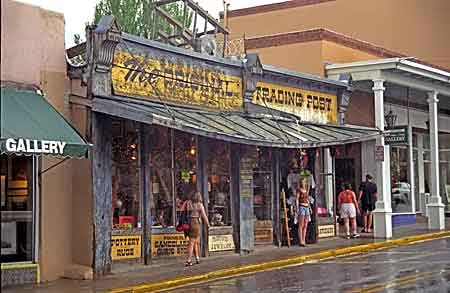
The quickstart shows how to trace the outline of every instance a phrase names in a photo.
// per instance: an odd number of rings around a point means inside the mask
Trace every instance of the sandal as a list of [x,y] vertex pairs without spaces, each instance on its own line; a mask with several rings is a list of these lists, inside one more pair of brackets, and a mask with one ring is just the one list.
[[192,263],[192,262],[193,261],[186,261],[185,264],[186,267],[194,265]]
[[198,257],[196,260],[196,264],[200,264],[200,259]]

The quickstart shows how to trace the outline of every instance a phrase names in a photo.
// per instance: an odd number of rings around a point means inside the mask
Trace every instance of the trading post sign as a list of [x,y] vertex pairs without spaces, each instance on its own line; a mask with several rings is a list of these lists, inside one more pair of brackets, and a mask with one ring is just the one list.
[[307,121],[327,124],[328,123],[337,123],[337,96],[332,94],[324,93],[292,87],[263,82],[258,82],[253,98],[253,103],[266,107],[294,114],[300,117],[302,121]]

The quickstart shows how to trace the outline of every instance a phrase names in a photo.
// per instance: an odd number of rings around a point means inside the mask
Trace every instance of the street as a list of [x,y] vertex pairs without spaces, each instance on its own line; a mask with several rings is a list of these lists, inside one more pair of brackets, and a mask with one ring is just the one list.
[[342,292],[352,293],[363,292],[367,293],[376,292],[450,292],[450,238],[437,240],[385,250],[378,251],[367,254],[302,265],[225,280],[177,289],[170,292],[198,293],[215,292]]

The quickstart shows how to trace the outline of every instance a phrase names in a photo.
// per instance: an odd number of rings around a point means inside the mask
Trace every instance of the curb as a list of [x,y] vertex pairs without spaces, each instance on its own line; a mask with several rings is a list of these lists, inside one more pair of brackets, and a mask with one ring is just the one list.
[[352,255],[360,254],[371,251],[407,245],[415,243],[450,237],[450,231],[447,231],[410,236],[398,239],[379,242],[328,250],[310,254],[287,258],[285,259],[225,269],[215,271],[187,277],[180,277],[163,281],[132,286],[125,288],[109,290],[110,293],[133,293],[156,292],[163,290],[173,289],[184,286],[213,281],[255,273],[282,268],[294,265],[299,265],[311,262],[315,262],[332,258],[341,257]]

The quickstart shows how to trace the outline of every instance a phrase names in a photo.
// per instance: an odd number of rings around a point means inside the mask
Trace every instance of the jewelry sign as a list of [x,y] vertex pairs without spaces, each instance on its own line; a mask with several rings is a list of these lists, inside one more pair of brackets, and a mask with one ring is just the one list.
[[258,82],[253,98],[253,103],[278,110],[291,113],[300,116],[302,120],[327,124],[328,123],[337,123],[337,96],[335,95],[297,88],[262,82]]

